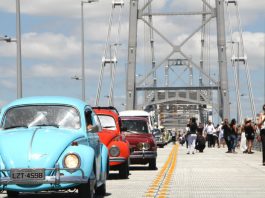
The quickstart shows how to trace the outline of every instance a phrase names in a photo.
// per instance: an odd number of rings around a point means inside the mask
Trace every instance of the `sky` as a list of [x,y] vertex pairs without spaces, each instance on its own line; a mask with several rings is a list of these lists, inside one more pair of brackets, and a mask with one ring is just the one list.
[[[23,97],[42,95],[60,95],[81,98],[81,81],[75,80],[71,77],[81,75],[81,4],[79,0],[20,0],[21,12],[23,91]],[[240,18],[242,25],[245,54],[247,55],[256,109],[260,111],[265,99],[264,87],[265,83],[264,76],[265,17],[265,0],[239,0]],[[107,36],[109,21],[109,16],[112,9],[112,0],[99,0],[99,2],[84,5],[85,44],[86,100],[90,105],[94,105],[96,96],[101,62],[104,52]],[[0,41],[0,107],[16,99],[16,42],[8,43]],[[115,82],[114,103],[120,111],[124,108],[125,100],[126,73],[128,42],[129,0],[126,0],[122,10],[120,40],[118,48],[118,62]],[[201,22],[201,17],[175,17],[171,18],[162,16],[153,18],[154,25],[174,43],[177,44],[187,37]],[[0,0],[0,36],[8,35],[12,38],[16,38],[16,0]],[[147,26],[140,22],[138,24],[137,74],[141,77],[148,72],[150,53],[148,46],[148,37]],[[201,10],[202,4],[200,0],[154,0],[152,6],[154,11],[172,12],[177,11]],[[216,44],[215,19],[208,25],[210,55],[209,65],[213,65],[209,70],[209,74],[214,78],[218,77]],[[229,60],[232,56],[230,52],[231,44],[227,43],[228,62],[229,84],[231,115],[236,117],[236,108],[235,91],[232,66]],[[199,60],[200,54],[200,43],[201,35],[199,31],[187,44],[183,50],[194,60]],[[240,72],[240,83],[244,116],[251,116],[247,90],[246,77],[242,66]],[[157,62],[163,59],[171,49],[159,36],[155,35],[155,44],[157,48],[155,54]],[[100,104],[106,105],[108,98],[108,92],[110,81],[110,71],[106,67]],[[118,21],[114,20],[112,28],[113,37],[111,43],[115,44],[115,34],[117,33]],[[158,82],[163,84],[163,69],[159,69],[158,74]],[[181,78],[185,78],[185,72],[183,68],[173,70],[178,74],[184,73]],[[232,13],[231,25],[236,24],[236,18]],[[198,83],[198,77],[194,71],[194,84]],[[232,38],[239,39],[235,29]],[[115,8],[114,14],[116,20],[119,13]],[[216,1],[207,0],[212,6]],[[227,41],[231,38],[227,29]],[[172,81],[176,81],[172,72]],[[141,5],[147,0],[140,0]]]

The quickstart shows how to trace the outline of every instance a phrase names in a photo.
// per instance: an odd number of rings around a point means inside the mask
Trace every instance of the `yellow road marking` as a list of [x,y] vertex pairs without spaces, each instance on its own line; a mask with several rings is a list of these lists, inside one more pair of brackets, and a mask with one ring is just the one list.
[[178,145],[175,145],[172,149],[165,163],[155,179],[153,181],[151,185],[148,189],[146,195],[145,193],[145,197],[150,198],[150,197],[157,198],[163,198],[167,196],[170,188],[170,184],[173,174],[174,176],[174,171],[176,164],[177,155],[178,151]]

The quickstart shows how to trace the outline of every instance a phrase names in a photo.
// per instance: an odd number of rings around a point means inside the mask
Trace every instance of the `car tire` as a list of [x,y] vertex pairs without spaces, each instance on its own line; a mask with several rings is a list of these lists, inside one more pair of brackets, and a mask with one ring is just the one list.
[[13,191],[7,191],[7,197],[12,198],[18,197],[19,196],[19,192]]
[[119,178],[122,179],[128,179],[129,173],[129,164],[127,159],[123,164],[120,165],[119,172]]
[[[95,196],[95,192],[94,185],[91,184],[91,180],[89,180],[88,183],[83,184],[79,185],[78,192],[78,197],[83,198],[94,198]],[[94,187],[91,187],[92,186]]]
[[156,158],[152,159],[150,159],[149,164],[149,169],[152,170],[157,170],[156,163]]
[[102,196],[104,196],[106,193],[106,183],[103,184],[96,189],[96,194]]

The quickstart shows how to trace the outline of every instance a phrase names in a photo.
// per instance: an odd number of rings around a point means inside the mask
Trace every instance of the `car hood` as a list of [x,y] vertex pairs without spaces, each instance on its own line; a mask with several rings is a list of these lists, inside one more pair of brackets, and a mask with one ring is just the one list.
[[80,133],[62,129],[42,128],[32,128],[32,129],[5,131],[0,132],[0,154],[3,160],[6,169],[15,168],[53,168],[62,153],[68,146],[72,141],[82,137]]
[[114,131],[103,129],[102,132],[98,133],[100,140],[104,145],[108,146],[109,144],[113,139],[114,138],[119,135]]
[[128,132],[124,133],[125,135],[127,140],[128,140],[131,145],[135,145],[140,142],[149,142],[149,143],[153,142],[153,135],[151,134],[135,133],[126,133]]

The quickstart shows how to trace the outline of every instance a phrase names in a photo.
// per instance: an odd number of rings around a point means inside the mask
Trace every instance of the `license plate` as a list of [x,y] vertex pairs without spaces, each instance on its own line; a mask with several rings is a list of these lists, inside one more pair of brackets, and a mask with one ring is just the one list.
[[19,181],[23,180],[23,181],[27,180],[25,181],[36,180],[44,180],[45,178],[45,176],[44,169],[11,169],[11,175],[12,179],[18,181],[19,179]]

